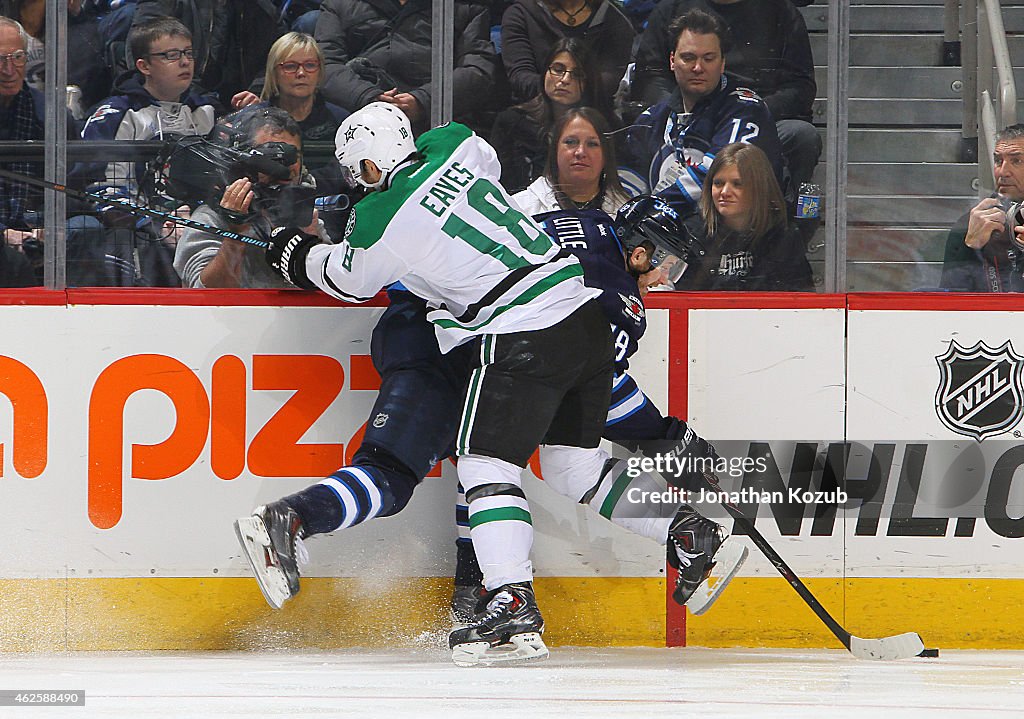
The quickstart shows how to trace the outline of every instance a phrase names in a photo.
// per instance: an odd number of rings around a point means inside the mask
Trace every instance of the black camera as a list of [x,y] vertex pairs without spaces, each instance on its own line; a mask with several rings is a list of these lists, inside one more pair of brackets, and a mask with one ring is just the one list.
[[265,174],[272,181],[287,180],[290,175],[290,168],[297,160],[297,149],[286,143],[271,143],[251,148],[228,147],[214,143],[200,136],[185,136],[169,140],[155,159],[154,186],[157,193],[186,204],[213,203],[218,202],[225,187],[241,177],[249,177],[256,185],[259,174]]
[[1005,231],[1007,236],[1013,247],[1020,251],[1024,251],[1024,241],[1014,231],[1015,227],[1024,225],[1024,202],[1017,202],[1003,208],[1006,213],[1006,224]]

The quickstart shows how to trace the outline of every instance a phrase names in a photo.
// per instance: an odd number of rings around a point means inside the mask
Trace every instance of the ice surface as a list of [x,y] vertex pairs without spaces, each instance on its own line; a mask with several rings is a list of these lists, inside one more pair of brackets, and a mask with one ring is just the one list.
[[0,654],[0,689],[85,689],[85,708],[0,708],[0,717],[77,717],[188,718],[251,717],[398,717],[416,719],[493,716],[529,719],[558,716],[562,719],[684,717],[715,719],[762,717],[833,719],[1024,717],[1024,679],[1019,652],[943,651],[940,658],[882,662],[859,661],[843,650],[772,650],[681,648],[553,648],[549,661],[521,667],[461,669],[450,663],[446,650],[431,648],[264,653],[134,653]]

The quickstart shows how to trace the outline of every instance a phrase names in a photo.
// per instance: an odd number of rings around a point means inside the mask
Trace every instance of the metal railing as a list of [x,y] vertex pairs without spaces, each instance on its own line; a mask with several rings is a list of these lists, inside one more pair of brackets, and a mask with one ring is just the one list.
[[[961,23],[963,43],[962,57],[964,97],[963,134],[965,140],[977,137],[978,150],[977,156],[980,198],[992,194],[995,188],[992,160],[995,134],[1003,128],[1017,122],[1017,94],[1002,15],[1002,10],[999,0],[966,0],[963,4]],[[948,1],[946,7],[948,17],[951,5]]]

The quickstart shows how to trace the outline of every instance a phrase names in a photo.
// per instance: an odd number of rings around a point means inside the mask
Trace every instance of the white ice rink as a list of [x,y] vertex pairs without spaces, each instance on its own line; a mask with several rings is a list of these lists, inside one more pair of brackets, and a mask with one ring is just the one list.
[[85,707],[0,709],[0,718],[99,717],[198,719],[225,717],[398,717],[416,719],[492,716],[527,719],[558,716],[562,719],[680,717],[715,719],[762,717],[834,719],[1024,717],[1024,671],[1020,652],[943,651],[940,658],[882,663],[858,660],[842,650],[658,649],[554,648],[549,661],[521,667],[463,669],[453,666],[440,648],[391,650],[351,650],[316,653],[152,653],[0,654],[0,689],[77,689],[86,691]]

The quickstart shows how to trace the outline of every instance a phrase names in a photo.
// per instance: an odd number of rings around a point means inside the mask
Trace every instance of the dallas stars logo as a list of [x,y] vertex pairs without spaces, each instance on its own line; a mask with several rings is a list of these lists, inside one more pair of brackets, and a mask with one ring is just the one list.
[[351,127],[346,130],[345,134],[345,138],[346,142],[354,139],[356,131],[356,127]]

